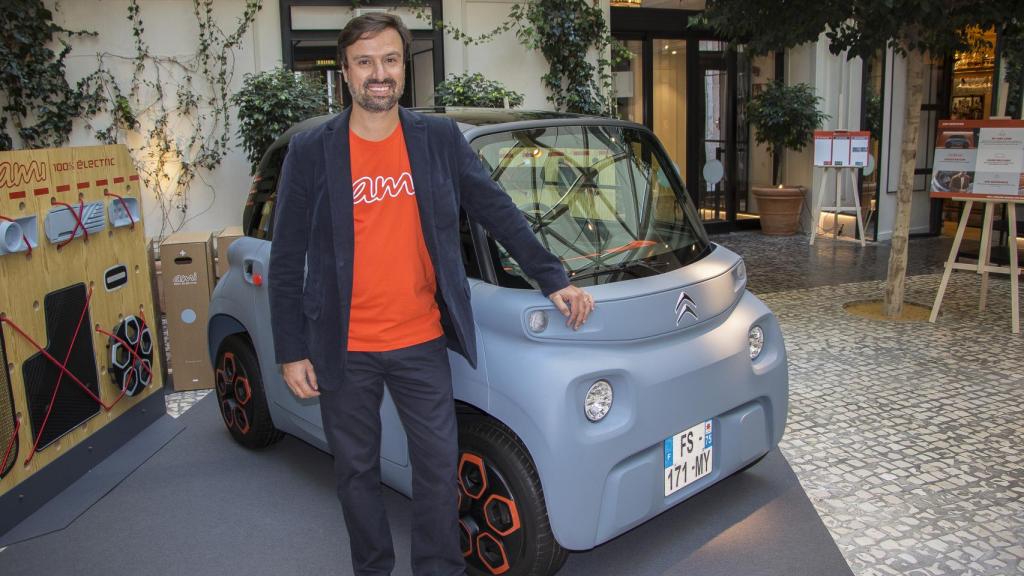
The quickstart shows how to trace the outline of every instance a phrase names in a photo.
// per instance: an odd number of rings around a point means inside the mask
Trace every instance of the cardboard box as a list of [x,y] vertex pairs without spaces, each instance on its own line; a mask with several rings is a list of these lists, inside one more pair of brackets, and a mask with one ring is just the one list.
[[223,229],[215,236],[216,240],[215,255],[216,253],[216,275],[217,279],[221,278],[228,270],[229,265],[227,255],[227,250],[231,243],[244,235],[241,226],[232,226]]
[[175,233],[161,243],[161,275],[164,288],[165,309],[170,345],[170,366],[175,391],[212,388],[214,384],[214,372],[209,360],[206,328],[210,298],[214,282],[213,258],[210,249],[210,232]]

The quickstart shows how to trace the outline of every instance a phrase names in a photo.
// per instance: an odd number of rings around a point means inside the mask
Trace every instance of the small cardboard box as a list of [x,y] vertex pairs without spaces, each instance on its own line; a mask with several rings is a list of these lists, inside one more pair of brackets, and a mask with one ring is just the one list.
[[222,229],[216,236],[216,246],[215,250],[216,258],[216,275],[217,279],[221,278],[228,270],[229,265],[227,255],[228,247],[236,240],[244,235],[241,226],[232,226]]
[[209,360],[206,328],[210,298],[214,282],[213,258],[210,249],[210,232],[186,232],[173,234],[161,243],[161,274],[164,290],[165,308],[170,344],[170,361],[173,384],[176,391],[212,388],[214,384],[214,372]]

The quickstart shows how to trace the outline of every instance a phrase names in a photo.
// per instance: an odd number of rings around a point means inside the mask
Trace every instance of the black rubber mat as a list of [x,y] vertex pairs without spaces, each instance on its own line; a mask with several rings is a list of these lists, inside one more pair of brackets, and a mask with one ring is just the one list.
[[[352,574],[347,535],[334,484],[332,457],[290,436],[265,450],[250,451],[234,443],[220,416],[215,394],[209,394],[178,420],[187,428],[62,531],[12,545],[0,554],[0,573],[20,576],[145,574],[152,576],[235,574],[262,576],[325,574],[343,576]],[[777,449],[750,470],[724,480],[643,525],[595,549],[572,555],[557,576],[853,576],[850,570],[784,457]],[[393,576],[409,576],[410,532],[414,519],[409,499],[384,488],[397,557]],[[111,526],[120,534],[149,534],[158,529],[159,538],[111,538]]]
[[[23,372],[33,439],[38,437],[59,378],[60,383],[53,409],[47,421],[37,448],[41,450],[99,412],[100,405],[87,394],[67,375],[60,379],[61,370],[42,354],[37,352],[24,363]],[[92,326],[88,312],[79,327],[74,347],[69,357],[67,353],[87,300],[86,284],[76,284],[47,294],[44,301],[48,353],[62,363],[68,357],[67,367],[94,395],[99,396],[98,376],[91,332]]]
[[[18,443],[14,436],[16,428],[16,414],[13,402],[13,395],[6,353],[6,347],[2,330],[0,330],[0,478],[4,477],[13,466],[18,454]],[[4,464],[5,454],[7,459]]]

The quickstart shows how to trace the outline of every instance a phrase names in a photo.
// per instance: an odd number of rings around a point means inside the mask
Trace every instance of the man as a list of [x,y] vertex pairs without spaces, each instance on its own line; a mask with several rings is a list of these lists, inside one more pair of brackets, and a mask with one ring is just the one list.
[[464,574],[457,523],[457,432],[447,346],[476,363],[474,328],[459,243],[458,218],[460,205],[499,239],[576,329],[585,322],[594,305],[588,293],[570,285],[560,261],[544,250],[511,200],[493,183],[452,120],[417,114],[396,106],[403,90],[411,35],[398,18],[381,12],[354,18],[339,35],[339,56],[354,104],[323,125],[292,137],[281,175],[270,269],[271,312],[276,356],[288,386],[300,399],[319,396],[325,434],[335,458],[337,488],[348,530],[356,575],[389,575],[394,565],[394,553],[379,482],[380,408],[384,384],[388,386],[408,436],[413,475],[412,567],[416,575],[447,576]]

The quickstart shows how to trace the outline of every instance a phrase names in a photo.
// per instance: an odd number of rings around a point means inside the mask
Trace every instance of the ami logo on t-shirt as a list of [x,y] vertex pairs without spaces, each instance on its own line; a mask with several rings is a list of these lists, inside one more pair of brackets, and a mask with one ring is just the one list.
[[353,201],[354,205],[363,204],[368,204],[392,198],[396,198],[403,194],[414,196],[415,192],[410,172],[402,172],[397,178],[382,176],[371,177],[363,176],[353,181]]

